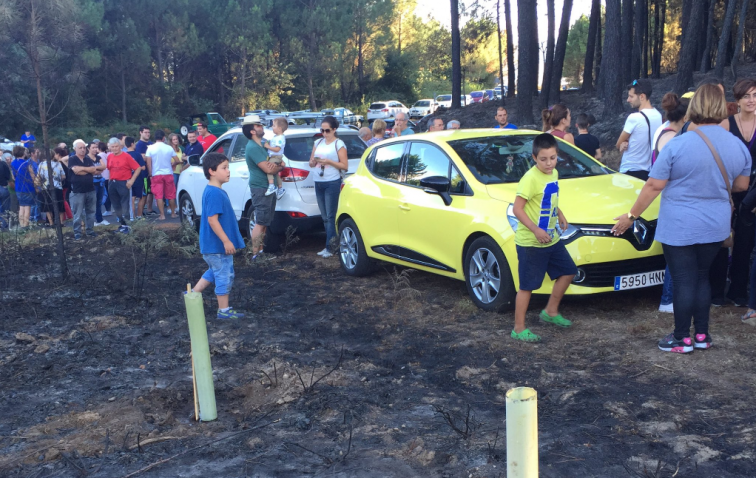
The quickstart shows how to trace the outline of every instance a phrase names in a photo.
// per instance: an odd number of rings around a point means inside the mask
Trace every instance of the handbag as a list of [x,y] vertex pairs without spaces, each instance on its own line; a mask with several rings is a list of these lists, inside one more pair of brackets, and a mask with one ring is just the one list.
[[[731,216],[735,209],[732,194],[731,185],[727,175],[726,170],[718,153],[706,135],[697,128],[693,131],[700,136],[706,144],[711,152],[717,164],[726,186],[727,191],[731,208]],[[733,239],[732,228],[729,237],[723,242],[722,247],[728,248],[733,246]]]

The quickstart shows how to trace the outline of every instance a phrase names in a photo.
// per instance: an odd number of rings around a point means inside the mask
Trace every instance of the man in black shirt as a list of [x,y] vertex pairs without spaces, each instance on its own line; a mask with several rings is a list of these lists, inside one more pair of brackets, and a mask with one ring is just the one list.
[[575,145],[596,159],[601,159],[602,155],[601,152],[599,139],[595,136],[589,133],[588,130],[591,125],[591,118],[587,115],[583,113],[578,115],[576,119],[576,124],[578,128],[578,136],[575,137]]
[[71,179],[71,190],[70,203],[74,217],[73,220],[74,240],[80,240],[82,219],[85,218],[86,226],[86,234],[91,237],[95,237],[94,227],[95,217],[96,194],[92,177],[104,170],[105,166],[96,166],[86,153],[86,143],[78,138],[73,144],[75,156],[70,157],[68,166],[73,175]]
[[0,228],[4,229],[8,227],[8,224],[4,216],[10,211],[11,205],[11,198],[7,183],[12,179],[10,167],[6,162],[4,158],[0,158]]

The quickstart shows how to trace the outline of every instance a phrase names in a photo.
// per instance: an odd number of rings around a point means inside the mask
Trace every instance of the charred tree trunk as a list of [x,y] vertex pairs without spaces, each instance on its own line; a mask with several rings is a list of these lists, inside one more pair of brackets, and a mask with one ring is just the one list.
[[531,37],[533,56],[534,60],[530,65],[532,69],[531,76],[532,81],[531,90],[533,95],[537,96],[539,87],[538,80],[540,63],[540,56],[541,54],[539,42],[539,34],[537,26],[537,15],[536,2],[532,1],[532,7],[536,12],[536,22],[531,29],[532,33]]
[[597,25],[595,59],[595,88],[601,98],[604,95],[603,78],[601,66],[603,61],[603,32],[605,29],[603,25],[602,17],[600,15]]
[[517,99],[517,109],[521,125],[534,125],[533,108],[533,86],[535,82],[533,75],[533,63],[538,63],[537,51],[534,47],[532,30],[537,28],[537,16],[535,4],[532,0],[518,0],[518,64],[519,68],[517,86],[518,90]]
[[511,12],[510,0],[504,0],[505,21],[506,33],[507,58],[508,70],[508,92],[507,96],[514,97],[516,88],[516,73],[514,57],[514,49],[512,33]]
[[635,32],[630,63],[630,79],[640,78],[643,48],[643,42],[645,30],[644,19],[644,8],[645,0],[636,0],[635,5],[635,23],[634,28]]
[[736,38],[734,46],[734,51],[731,62],[731,67],[733,78],[737,79],[737,68],[743,48],[743,41],[748,5],[750,0],[742,0],[742,3],[739,18],[739,24]]
[[502,39],[501,31],[500,12],[500,8],[501,0],[497,0],[496,11],[497,34],[498,46],[499,72],[499,83],[501,90],[501,105],[505,106],[506,102],[504,92],[503,64]]
[[460,99],[462,92],[461,53],[459,22],[459,9],[458,0],[450,0],[451,12],[451,25],[452,47],[452,101],[451,105],[452,109],[458,109],[462,106]]
[[701,62],[700,71],[702,74],[711,69],[712,59],[712,49],[714,33],[714,24],[715,8],[718,0],[709,0],[708,13],[706,29],[706,37],[704,49],[704,54]]
[[549,104],[549,98],[551,90],[551,85],[553,70],[555,42],[555,9],[554,0],[546,0],[547,8],[547,32],[546,55],[544,59],[544,71],[541,86],[541,95],[540,100],[541,108],[547,108]]
[[690,17],[687,25],[683,25],[683,38],[678,66],[677,77],[674,90],[678,95],[682,95],[693,83],[693,72],[695,67],[697,47],[700,35],[699,27],[705,4],[700,1],[695,1],[689,0],[693,4],[690,8]]
[[593,66],[594,62],[596,45],[597,24],[600,24],[600,0],[592,0],[592,4],[590,18],[584,67],[582,90],[583,92],[588,93],[593,91],[593,74],[594,70]]
[[650,22],[649,18],[650,12],[650,0],[644,0],[645,7],[644,10],[644,35],[642,47],[643,49],[643,55],[641,71],[641,78],[648,78],[649,73],[650,39]]
[[628,84],[631,80],[631,59],[633,51],[633,21],[634,17],[633,0],[622,0],[621,23],[621,42],[617,51],[621,52],[623,61],[620,65],[621,73],[620,82],[624,85]]
[[622,112],[623,108],[622,101],[623,83],[621,77],[622,71],[621,66],[624,60],[621,47],[622,38],[621,31],[621,0],[606,0],[606,16],[604,50],[602,64],[602,74],[604,78],[604,92],[605,105],[603,115],[608,119]]
[[560,101],[561,81],[563,70],[564,60],[566,52],[567,40],[569,32],[569,26],[573,0],[564,0],[558,40],[556,45],[552,69],[552,77],[549,96],[552,102],[556,103]]
[[127,123],[127,101],[126,103],[127,96],[125,76],[125,67],[123,61],[123,55],[121,52],[120,57],[120,72],[121,94],[122,118],[123,123]]
[[715,74],[717,78],[722,79],[724,78],[724,70],[726,65],[727,57],[728,44],[730,40],[737,4],[737,0],[727,0],[727,7],[721,33],[719,39],[715,65]]

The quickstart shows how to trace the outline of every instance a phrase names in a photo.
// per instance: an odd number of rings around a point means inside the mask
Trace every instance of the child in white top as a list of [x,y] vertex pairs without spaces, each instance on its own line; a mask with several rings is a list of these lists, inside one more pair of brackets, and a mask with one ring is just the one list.
[[[284,118],[276,118],[273,120],[272,129],[275,135],[270,141],[263,144],[264,148],[268,149],[268,161],[277,165],[283,163],[283,151],[285,147],[286,141],[284,133],[288,128],[288,121]],[[282,186],[282,182],[281,177],[277,174],[267,174],[269,185],[265,195],[268,196],[275,193],[278,200],[285,194],[285,190]]]

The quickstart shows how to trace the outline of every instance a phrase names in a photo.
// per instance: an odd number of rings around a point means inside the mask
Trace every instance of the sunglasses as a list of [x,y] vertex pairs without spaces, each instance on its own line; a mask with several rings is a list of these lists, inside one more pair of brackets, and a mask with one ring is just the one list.
[[632,80],[634,81],[630,84],[633,86],[639,85],[638,84],[638,80]]
[[320,131],[322,133],[330,133],[334,130],[330,128],[321,128]]

